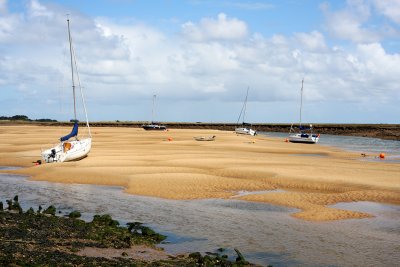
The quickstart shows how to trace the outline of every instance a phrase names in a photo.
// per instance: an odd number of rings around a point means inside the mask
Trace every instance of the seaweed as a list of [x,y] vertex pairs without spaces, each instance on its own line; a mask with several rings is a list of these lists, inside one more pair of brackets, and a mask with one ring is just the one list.
[[158,244],[167,237],[138,222],[128,223],[126,227],[122,226],[109,215],[95,215],[90,223],[79,219],[81,213],[75,210],[67,216],[56,216],[56,208],[52,205],[43,211],[41,205],[36,213],[32,207],[23,212],[18,202],[18,195],[11,200],[7,200],[8,210],[0,212],[0,266],[134,266],[241,266],[250,265],[237,249],[238,257],[235,262],[229,261],[227,256],[219,254],[225,250],[220,249],[218,253],[203,256],[199,253],[193,253],[187,256],[172,257],[168,260],[157,260],[150,262],[146,262],[130,258],[126,252],[122,252],[120,257],[112,258],[92,257],[76,255],[77,252],[86,247],[109,248],[129,248],[135,244],[140,244],[151,246]]

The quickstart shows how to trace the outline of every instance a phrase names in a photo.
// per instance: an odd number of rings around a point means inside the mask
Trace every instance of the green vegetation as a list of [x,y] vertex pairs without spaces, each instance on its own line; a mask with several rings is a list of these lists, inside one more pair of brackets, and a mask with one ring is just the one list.
[[71,211],[73,212],[69,213],[68,217],[71,218],[80,218],[81,217],[81,213],[78,211]]
[[[19,211],[17,212],[21,213],[23,212],[21,207],[18,201],[18,195],[17,195],[13,198],[15,199],[6,200],[7,206],[8,204],[7,210],[12,211]],[[1,205],[2,206],[3,206],[2,202]]]
[[155,232],[155,231],[148,227],[142,225],[142,223],[138,222],[135,222],[131,223],[127,223],[128,227],[128,230],[134,235],[138,237],[141,236],[145,237],[148,239],[158,243],[161,242],[166,239],[166,236],[160,234]]
[[15,115],[10,117],[4,116],[0,116],[0,120],[13,121],[29,121],[46,122],[57,122],[57,120],[47,119],[40,119],[32,120],[27,117],[29,116],[23,115]]
[[203,257],[200,253],[193,253],[188,256],[183,255],[175,257],[170,256],[168,260],[154,260],[150,262],[142,261],[128,257],[128,253],[119,251],[117,257],[112,258],[81,256],[76,253],[87,247],[114,249],[127,249],[134,245],[139,244],[153,247],[161,242],[165,237],[139,222],[128,223],[126,227],[120,226],[119,222],[115,220],[109,215],[95,215],[92,221],[88,222],[78,219],[81,215],[79,211],[73,211],[67,216],[55,216],[57,210],[52,204],[44,209],[40,206],[36,212],[32,207],[25,212],[20,207],[17,196],[12,199],[6,201],[8,205],[7,209],[3,210],[1,201],[0,218],[0,266],[252,266],[244,258],[239,251],[235,249],[238,256],[235,262],[229,261],[227,255],[220,255],[224,250],[220,248],[219,253],[209,253]]
[[47,214],[55,216],[56,210],[56,208],[52,205],[51,204],[48,208],[43,211],[43,214]]

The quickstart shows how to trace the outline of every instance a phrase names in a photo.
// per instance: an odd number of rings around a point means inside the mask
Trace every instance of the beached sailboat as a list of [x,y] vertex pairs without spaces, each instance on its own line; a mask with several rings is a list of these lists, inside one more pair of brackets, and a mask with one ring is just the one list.
[[[67,135],[60,138],[60,143],[53,147],[49,149],[42,151],[41,155],[43,161],[47,163],[56,162],[62,162],[78,160],[83,158],[87,156],[91,149],[91,141],[92,143],[90,128],[83,93],[77,69],[76,59],[74,51],[72,44],[72,40],[70,30],[70,22],[68,18],[67,20],[70,55],[71,64],[72,86],[74,109],[74,124],[71,132]],[[79,126],[77,118],[76,105],[76,88],[75,83],[77,82],[80,90],[86,121],[86,126],[88,129],[88,137],[78,138],[78,130]],[[75,138],[71,140],[71,138]]]
[[153,95],[152,112],[152,119],[151,123],[142,125],[142,128],[146,130],[154,130],[158,131],[167,130],[167,127],[156,122],[154,122],[155,105],[156,95]]
[[290,142],[297,143],[303,143],[314,144],[318,142],[319,140],[320,135],[318,134],[314,134],[313,131],[313,127],[311,123],[309,126],[306,126],[302,125],[302,106],[304,78],[302,81],[301,91],[300,112],[299,128],[299,132],[295,133],[292,133],[293,129],[293,123],[291,126],[288,139]]
[[[247,123],[244,122],[245,118],[247,103],[249,89],[248,87],[245,99],[243,104],[242,109],[239,115],[237,123],[238,127],[234,129],[236,134],[241,134],[254,136],[258,133],[255,130],[251,129],[251,124]],[[241,118],[243,119],[242,122],[242,123],[239,127],[239,122]]]

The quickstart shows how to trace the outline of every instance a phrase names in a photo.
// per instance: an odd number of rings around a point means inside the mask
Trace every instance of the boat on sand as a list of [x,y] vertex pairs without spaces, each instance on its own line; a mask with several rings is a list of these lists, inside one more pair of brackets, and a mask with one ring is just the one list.
[[151,123],[142,125],[142,127],[144,130],[148,130],[161,131],[167,130],[167,127],[164,125],[159,124],[158,122],[154,122],[155,105],[156,95],[153,95],[152,113],[152,119]]
[[[235,128],[235,133],[238,134],[249,135],[254,136],[257,134],[256,130],[255,130],[251,128],[251,124],[247,123],[245,123],[245,117],[247,105],[247,103],[249,88],[248,88],[241,112],[240,111],[239,117],[237,122],[238,126],[239,127]],[[240,118],[244,119],[243,120],[241,125],[239,125]]]
[[301,91],[300,112],[299,129],[297,133],[292,133],[293,127],[293,123],[291,126],[289,133],[288,142],[298,143],[316,144],[319,140],[320,135],[318,134],[313,133],[313,127],[311,123],[309,126],[306,126],[302,125],[302,108],[303,90],[304,78],[302,81]]
[[213,136],[202,136],[192,137],[197,141],[214,141],[216,137],[215,135]]
[[[77,70],[76,56],[74,49],[72,45],[72,40],[70,30],[70,22],[68,18],[67,20],[69,41],[70,55],[71,68],[72,82],[72,86],[74,109],[74,119],[71,121],[75,123],[70,133],[60,138],[60,143],[51,148],[42,151],[41,156],[43,161],[47,163],[58,162],[63,162],[79,160],[87,156],[91,149],[92,140],[88,118],[82,88]],[[80,90],[84,110],[86,119],[86,126],[88,130],[88,137],[82,138],[78,138],[78,134],[79,124],[77,119],[76,104],[76,81]]]

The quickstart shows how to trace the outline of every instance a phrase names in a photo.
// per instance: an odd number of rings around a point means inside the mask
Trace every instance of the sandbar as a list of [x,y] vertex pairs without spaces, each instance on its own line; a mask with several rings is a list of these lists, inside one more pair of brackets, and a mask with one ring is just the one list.
[[[360,160],[360,154],[324,146],[287,143],[283,139],[259,135],[254,137],[238,135],[230,131],[195,129],[172,129],[160,132],[145,131],[139,128],[109,127],[92,127],[93,144],[89,156],[79,161],[36,165],[32,162],[39,160],[41,149],[46,149],[57,143],[58,138],[69,132],[71,128],[65,127],[22,125],[1,125],[0,130],[0,166],[21,166],[23,169],[2,171],[25,175],[29,175],[31,180],[43,180],[53,182],[121,186],[129,194],[181,200],[216,198],[229,199],[233,198],[248,201],[269,203],[299,209],[291,215],[300,219],[314,221],[324,221],[344,219],[367,218],[374,215],[362,212],[337,209],[329,206],[341,202],[368,201],[400,205],[400,164],[376,162]],[[204,142],[194,140],[193,136],[212,136],[216,136],[215,141]],[[249,193],[241,196],[237,194],[244,191]]]

